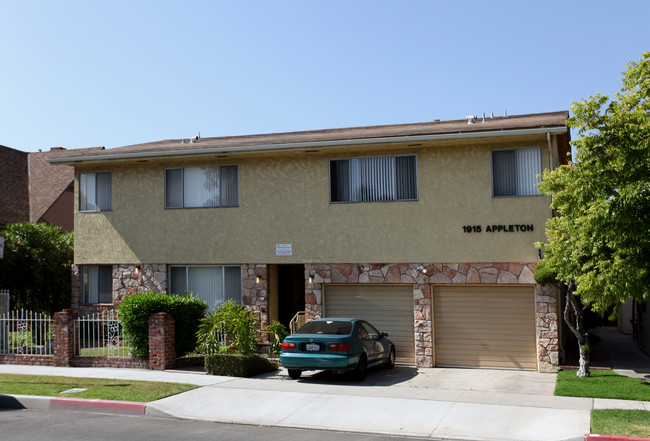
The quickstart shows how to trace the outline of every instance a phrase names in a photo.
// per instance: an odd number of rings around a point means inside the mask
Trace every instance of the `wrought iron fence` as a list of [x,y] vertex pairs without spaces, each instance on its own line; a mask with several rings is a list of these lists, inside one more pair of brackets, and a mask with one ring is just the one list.
[[53,331],[52,320],[50,316],[46,314],[37,313],[30,311],[21,310],[0,314],[0,353],[4,354],[23,355],[53,355]]
[[119,319],[119,315],[117,311],[109,311],[78,318],[75,320],[74,333],[75,356],[82,357],[130,357],[130,348],[125,344],[122,325]]
[[9,312],[10,310],[10,291],[8,290],[0,290],[0,314],[4,314]]

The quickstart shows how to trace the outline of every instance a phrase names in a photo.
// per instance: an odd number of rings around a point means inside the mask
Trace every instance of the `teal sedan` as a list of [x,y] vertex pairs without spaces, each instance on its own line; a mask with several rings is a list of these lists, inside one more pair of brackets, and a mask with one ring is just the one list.
[[385,332],[380,332],[367,321],[349,318],[323,318],[310,321],[303,326],[295,333],[285,338],[280,356],[280,362],[288,371],[289,376],[293,379],[298,379],[304,370],[352,371],[355,378],[359,380],[365,378],[367,369],[374,366],[383,365],[388,368],[393,368],[395,363],[395,347]]

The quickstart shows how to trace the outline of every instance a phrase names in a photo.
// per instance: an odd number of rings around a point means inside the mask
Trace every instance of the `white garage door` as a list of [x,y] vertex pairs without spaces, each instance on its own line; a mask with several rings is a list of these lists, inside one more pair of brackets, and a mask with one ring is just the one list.
[[534,288],[529,286],[504,287],[434,286],[434,326],[435,366],[493,367],[504,368],[537,369]]
[[324,317],[342,317],[363,319],[371,323],[380,331],[388,333],[396,348],[396,358],[398,362],[407,363],[415,363],[414,321],[413,292],[413,286],[363,285],[326,285],[324,299]]

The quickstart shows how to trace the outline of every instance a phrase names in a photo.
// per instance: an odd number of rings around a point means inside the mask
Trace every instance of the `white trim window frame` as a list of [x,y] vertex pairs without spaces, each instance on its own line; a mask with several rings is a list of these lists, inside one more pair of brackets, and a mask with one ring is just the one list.
[[209,308],[216,308],[228,300],[232,300],[237,304],[242,304],[242,265],[169,265],[168,275],[169,285],[169,293],[182,296],[185,292],[191,292],[208,303]]
[[112,304],[112,265],[81,265],[81,304]]
[[415,154],[403,155],[350,158],[333,159],[329,160],[329,185],[330,203],[385,202],[418,200],[417,158]]
[[238,165],[219,165],[217,166],[204,166],[169,168],[165,169],[165,209],[190,208],[219,207],[239,207]]
[[90,172],[88,173],[80,173],[79,178],[79,211],[83,212],[96,211],[112,211],[112,172]]
[[521,148],[491,150],[492,189],[493,197],[541,196],[537,185],[541,180],[539,176],[542,172],[542,151],[541,147],[525,147]]

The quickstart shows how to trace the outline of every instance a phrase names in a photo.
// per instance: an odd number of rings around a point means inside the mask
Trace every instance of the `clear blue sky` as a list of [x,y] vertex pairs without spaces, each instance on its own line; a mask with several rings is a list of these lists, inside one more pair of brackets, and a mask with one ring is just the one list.
[[0,144],[29,152],[52,147],[80,148],[95,146],[111,147],[197,135],[205,137],[456,119],[472,114],[516,114],[569,110],[571,103],[599,92],[611,95],[620,90],[625,64],[650,49],[650,0],[604,1],[521,1],[407,1],[268,0],[258,1],[34,1],[0,0]]

